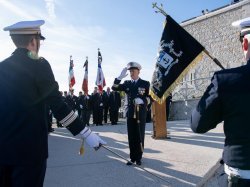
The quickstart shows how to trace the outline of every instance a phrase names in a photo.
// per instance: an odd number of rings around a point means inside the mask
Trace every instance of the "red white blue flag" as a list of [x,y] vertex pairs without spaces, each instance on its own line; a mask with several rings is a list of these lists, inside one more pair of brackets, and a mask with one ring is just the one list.
[[97,85],[100,92],[102,92],[104,87],[106,86],[106,84],[104,76],[101,65],[102,61],[102,56],[98,48],[98,67],[97,72],[96,85]]
[[84,64],[83,68],[85,68],[84,79],[83,78],[82,89],[83,91],[88,94],[88,57],[86,57],[86,60]]
[[74,71],[73,70],[74,64],[73,63],[72,56],[70,56],[70,60],[69,73],[69,87],[70,89],[74,86],[75,82]]

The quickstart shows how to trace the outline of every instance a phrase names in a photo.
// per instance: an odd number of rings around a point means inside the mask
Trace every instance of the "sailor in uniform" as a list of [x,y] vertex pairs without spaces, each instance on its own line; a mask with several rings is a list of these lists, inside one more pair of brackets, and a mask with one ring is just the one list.
[[[141,165],[141,162],[144,146],[145,127],[147,112],[147,105],[150,100],[148,96],[150,83],[147,81],[140,79],[139,74],[141,69],[141,65],[136,62],[130,62],[122,71],[120,75],[116,78],[112,87],[113,91],[123,91],[126,93],[128,104],[128,108],[126,116],[127,118],[127,124],[128,138],[130,153],[130,157],[131,161],[126,164],[131,166],[135,161],[137,165]],[[122,84],[120,84],[121,80],[127,76],[127,69],[130,73],[131,80],[127,80]]]

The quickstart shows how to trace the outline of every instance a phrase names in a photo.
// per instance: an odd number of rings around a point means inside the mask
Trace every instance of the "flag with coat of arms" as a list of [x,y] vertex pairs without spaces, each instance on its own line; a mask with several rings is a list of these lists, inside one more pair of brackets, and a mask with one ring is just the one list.
[[191,68],[201,61],[203,55],[202,54],[204,47],[184,29],[170,16],[168,14],[166,17],[166,23],[162,35],[159,48],[154,72],[152,78],[150,90],[150,94],[153,99],[159,103],[162,104],[168,96],[174,90],[177,85],[183,78]]

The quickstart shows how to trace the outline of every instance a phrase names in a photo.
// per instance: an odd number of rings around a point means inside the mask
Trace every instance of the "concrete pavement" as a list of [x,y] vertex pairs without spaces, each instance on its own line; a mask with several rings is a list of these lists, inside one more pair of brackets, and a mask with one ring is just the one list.
[[[223,147],[224,137],[222,125],[220,125],[215,129],[205,134],[194,134],[190,129],[189,121],[173,121],[167,123],[168,129],[171,139],[157,140],[151,138],[152,132],[152,123],[146,124],[145,148],[142,163],[142,167],[170,182],[167,183],[136,167],[126,165],[126,161],[120,158],[103,148],[97,151],[85,145],[85,152],[84,156],[79,156],[78,153],[81,142],[79,137],[74,137],[64,128],[55,128],[55,132],[49,135],[49,156],[47,169],[44,186],[47,187],[78,187],[82,186],[89,187],[126,187],[144,187],[148,186],[153,187],[174,186],[178,187],[191,186],[195,186],[202,178],[205,174],[215,163],[221,156]],[[127,138],[127,131],[125,121],[114,126],[108,125],[91,127],[91,129],[97,133],[108,143],[108,147],[122,156],[129,159],[129,152]]]

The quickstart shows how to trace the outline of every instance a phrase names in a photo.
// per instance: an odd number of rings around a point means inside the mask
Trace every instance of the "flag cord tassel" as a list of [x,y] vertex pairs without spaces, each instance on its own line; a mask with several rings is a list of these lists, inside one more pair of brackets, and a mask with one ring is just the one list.
[[[132,163],[132,165],[139,168],[144,171],[145,171],[150,174],[156,177],[169,184],[171,184],[171,183],[158,175],[155,174],[151,172],[140,166],[135,164],[136,163],[131,162]],[[124,160],[126,160],[128,162],[130,162],[130,161],[125,158],[119,154],[115,152],[106,146],[101,144],[100,146],[112,153],[121,158]]]

